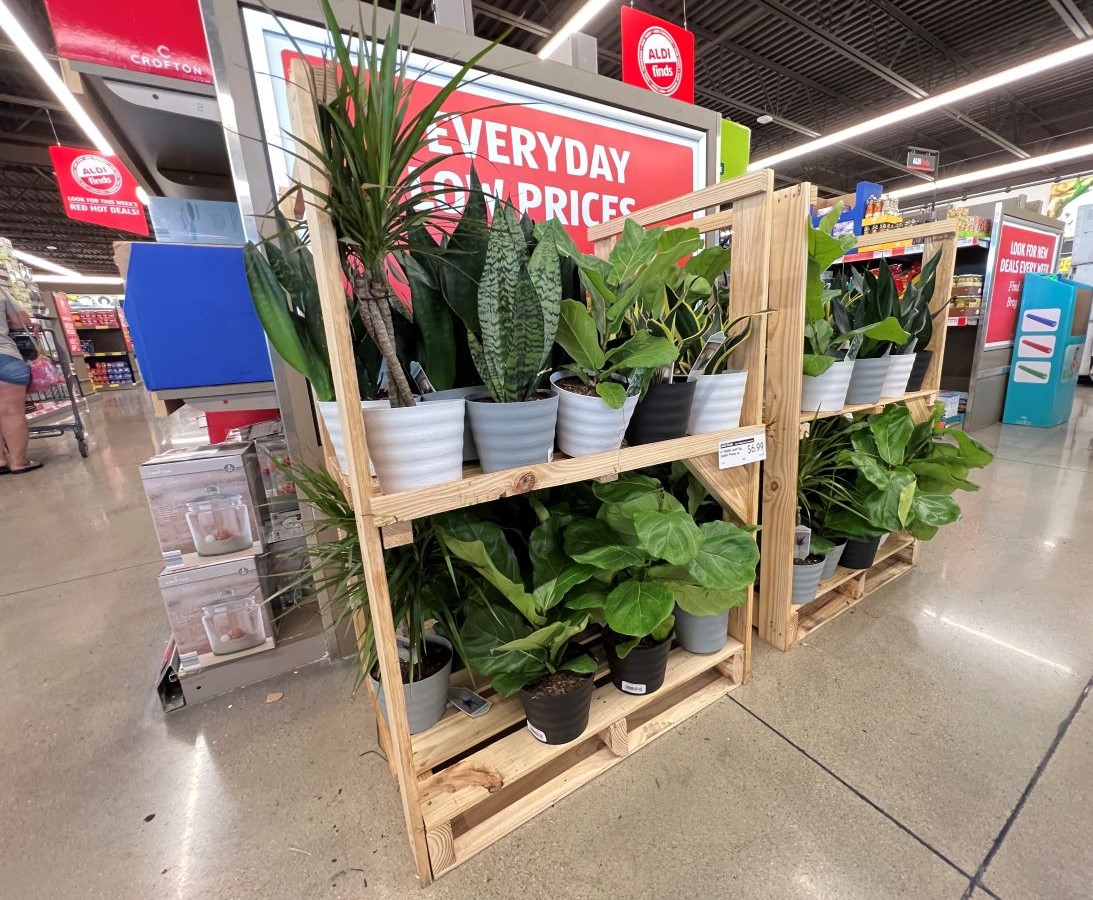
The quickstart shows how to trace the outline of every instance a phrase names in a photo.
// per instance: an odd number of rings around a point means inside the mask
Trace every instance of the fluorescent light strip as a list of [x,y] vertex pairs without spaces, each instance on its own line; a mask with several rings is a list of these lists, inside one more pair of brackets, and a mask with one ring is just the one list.
[[21,261],[30,266],[63,276],[80,277],[80,273],[73,270],[21,250],[14,250],[13,255]]
[[538,58],[545,60],[558,50],[565,40],[574,34],[580,31],[612,1],[610,0],[586,0],[585,4],[563,25],[537,54]]
[[62,275],[35,275],[35,283],[46,283],[58,285],[84,285],[88,284],[103,285],[120,285],[125,283],[121,277],[115,276],[75,275],[70,276]]
[[891,196],[899,198],[910,197],[944,190],[962,185],[1004,176],[1009,174],[1089,156],[1093,156],[1093,143],[1087,143],[1073,148],[961,174],[939,179],[934,183],[920,183],[888,192]]
[[786,150],[756,161],[749,165],[749,171],[764,168],[772,168],[780,163],[814,153],[820,150],[891,126],[926,113],[999,88],[1012,83],[1088,57],[1093,56],[1093,40],[1086,40],[1050,54],[922,100]]
[[98,151],[108,155],[114,155],[113,149],[105,136],[80,105],[76,98],[50,64],[8,7],[6,0],[0,0],[0,26],[8,36],[11,42],[22,54],[84,132]]

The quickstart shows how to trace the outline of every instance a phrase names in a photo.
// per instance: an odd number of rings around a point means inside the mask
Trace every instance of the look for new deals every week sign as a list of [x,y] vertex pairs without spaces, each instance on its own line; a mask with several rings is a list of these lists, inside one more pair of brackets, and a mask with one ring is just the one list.
[[1060,235],[1056,232],[1044,231],[1003,220],[998,233],[991,238],[998,243],[991,284],[985,340],[986,346],[1012,344],[1016,331],[1016,322],[1024,278],[1027,273],[1051,273],[1055,266]]

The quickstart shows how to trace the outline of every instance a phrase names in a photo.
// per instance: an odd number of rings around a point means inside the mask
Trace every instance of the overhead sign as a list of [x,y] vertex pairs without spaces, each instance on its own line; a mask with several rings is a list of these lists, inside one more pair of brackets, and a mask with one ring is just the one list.
[[938,170],[939,160],[939,151],[914,147],[910,147],[907,152],[906,167],[910,170],[934,175]]
[[621,11],[622,77],[624,82],[670,97],[690,103],[694,103],[694,35],[686,29],[628,6],[622,6]]
[[51,146],[49,150],[58,182],[58,186],[67,216],[73,219],[145,236],[150,234],[144,208],[137,196],[138,182],[116,156],[105,155],[93,150],[56,146]]
[[63,58],[203,83],[212,83],[212,76],[198,0],[162,0],[152,3],[141,0],[46,0],[46,8],[54,34],[59,56]]
[[[427,153],[445,160],[430,172],[431,179],[451,186],[451,193],[436,200],[445,207],[459,209],[465,201],[472,162],[489,195],[510,200],[535,220],[558,219],[583,249],[589,250],[587,227],[705,186],[707,132],[492,74],[472,71],[465,85],[450,97],[429,134]],[[266,13],[246,8],[244,15],[255,72],[264,130],[268,137],[275,185],[282,190],[290,186],[295,162],[285,91],[286,78],[299,49],[314,59],[323,58],[323,29],[289,20],[279,23]],[[430,100],[455,67],[415,53],[409,58],[409,76],[416,79],[410,104],[415,111]]]
[[1051,273],[1055,269],[1061,234],[1014,223],[1003,218],[1000,229],[991,239],[995,251],[993,265],[989,272],[990,281],[985,340],[985,347],[1010,344],[1014,341],[1017,317],[1025,275],[1032,273]]

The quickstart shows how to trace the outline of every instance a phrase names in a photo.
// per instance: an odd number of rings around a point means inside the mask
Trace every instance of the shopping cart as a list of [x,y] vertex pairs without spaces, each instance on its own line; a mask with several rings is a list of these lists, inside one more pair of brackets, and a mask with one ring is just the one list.
[[89,455],[87,435],[81,416],[80,404],[83,400],[82,391],[77,377],[61,354],[52,354],[52,360],[64,374],[64,382],[39,392],[28,393],[26,408],[30,438],[56,437],[69,433],[74,434],[80,454],[85,458]]

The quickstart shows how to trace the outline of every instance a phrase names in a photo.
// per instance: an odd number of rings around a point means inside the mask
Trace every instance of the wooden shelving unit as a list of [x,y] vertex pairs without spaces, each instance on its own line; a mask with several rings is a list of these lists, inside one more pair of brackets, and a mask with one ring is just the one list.
[[926,257],[941,250],[932,309],[937,315],[929,350],[935,351],[921,389],[871,405],[850,405],[835,413],[801,413],[805,275],[807,262],[807,206],[801,207],[808,195],[807,184],[794,200],[797,217],[779,242],[777,234],[771,256],[771,305],[775,310],[767,329],[766,418],[768,425],[768,453],[763,476],[763,523],[760,580],[755,616],[761,639],[782,650],[788,650],[804,637],[911,568],[918,557],[915,541],[907,535],[889,537],[870,570],[857,571],[839,568],[836,575],[821,584],[816,599],[798,607],[791,603],[799,439],[813,419],[863,412],[876,412],[893,403],[904,403],[918,422],[929,418],[938,395],[946,340],[945,311],[950,303],[957,245],[956,221],[929,223],[861,237],[856,251],[843,259],[870,259],[871,248],[879,244],[909,245],[921,239]]
[[[564,746],[541,745],[525,728],[521,704],[514,698],[502,700],[485,691],[495,702],[489,713],[474,720],[452,710],[427,732],[410,736],[402,692],[389,692],[387,718],[377,713],[378,736],[398,787],[416,871],[422,885],[453,868],[747,680],[750,660],[753,603],[748,599],[730,615],[728,644],[718,653],[698,656],[673,648],[664,687],[649,696],[631,696],[615,690],[601,664],[589,725],[580,739]],[[591,479],[609,480],[622,471],[682,459],[726,509],[743,523],[758,524],[760,463],[720,470],[717,449],[722,440],[763,434],[762,405],[766,322],[761,318],[751,341],[737,351],[732,366],[749,370],[741,428],[573,459],[561,456],[551,463],[489,474],[468,467],[461,481],[388,495],[381,494],[370,475],[365,429],[357,404],[345,401],[359,396],[335,233],[329,215],[309,203],[306,211],[349,470],[340,474],[355,509],[381,678],[390,685],[401,681],[383,553],[383,531],[398,537],[387,545],[413,540],[407,524],[416,518],[547,487]],[[734,238],[731,288],[735,315],[766,309],[772,228],[787,227],[773,192],[773,173],[763,170],[630,215],[643,227],[707,212],[695,225],[712,234],[733,215]],[[296,61],[289,94],[295,133],[312,146],[319,144],[304,62]],[[598,253],[606,253],[623,228],[621,219],[589,229]],[[325,189],[316,167],[303,166],[313,188]],[[599,655],[595,637],[589,637],[589,650]]]

